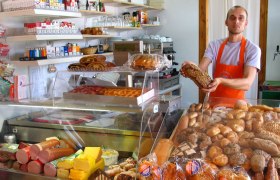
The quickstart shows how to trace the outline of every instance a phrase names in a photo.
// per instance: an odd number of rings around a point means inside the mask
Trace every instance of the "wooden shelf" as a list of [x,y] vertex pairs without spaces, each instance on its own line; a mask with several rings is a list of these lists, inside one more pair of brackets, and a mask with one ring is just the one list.
[[15,36],[11,36],[7,37],[7,41],[19,42],[24,41],[29,41],[46,40],[62,40],[66,39],[64,40],[71,39],[83,39],[83,36],[79,34],[77,35],[73,35],[69,34],[67,35],[29,35]]
[[140,8],[148,10],[164,10],[161,8],[159,8],[146,5],[138,4],[129,2],[125,2],[120,0],[103,0],[102,2],[106,4],[104,5],[115,6],[115,7],[122,6],[127,6],[127,8]]
[[112,14],[113,13],[103,12],[98,11],[86,10],[81,10],[79,11],[81,14],[81,16],[97,16],[104,15],[111,16]]
[[[78,56],[64,57],[52,59],[39,60],[33,61],[9,61],[16,66],[40,66],[54,64],[68,63],[72,63],[77,62],[83,57],[90,56],[88,55],[84,55],[82,56]],[[100,55],[108,56],[112,56],[113,54],[113,52],[110,52],[101,54]]]
[[110,26],[106,28],[110,28],[118,30],[142,30],[142,27],[132,27],[126,26],[128,27],[124,26]]
[[117,36],[109,35],[95,35],[83,34],[83,36],[82,34],[83,38],[108,38],[115,37]]
[[148,27],[160,27],[160,25],[148,24],[141,24],[141,27],[145,27],[143,28]]
[[26,9],[24,10],[18,10],[14,11],[2,12],[0,14],[0,19],[3,19],[9,17],[17,17],[15,18],[24,17],[35,17],[40,16],[57,17],[61,18],[66,17],[77,18],[82,17],[81,13],[79,12],[61,11],[56,10],[38,9]]

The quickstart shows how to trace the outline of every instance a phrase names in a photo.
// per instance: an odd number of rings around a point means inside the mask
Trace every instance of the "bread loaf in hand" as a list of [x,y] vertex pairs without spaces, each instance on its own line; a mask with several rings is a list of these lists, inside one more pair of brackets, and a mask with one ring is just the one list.
[[186,64],[182,66],[181,71],[182,75],[189,78],[200,88],[207,88],[209,84],[210,84],[212,80],[208,73],[201,71],[201,69],[196,65],[192,63],[186,63]]

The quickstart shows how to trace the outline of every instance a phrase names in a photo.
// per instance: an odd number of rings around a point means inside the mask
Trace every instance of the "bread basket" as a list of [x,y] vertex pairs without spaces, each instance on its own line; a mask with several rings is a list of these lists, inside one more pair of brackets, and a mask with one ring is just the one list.
[[81,52],[85,55],[89,55],[94,54],[97,52],[97,47],[89,47],[85,48],[81,48]]

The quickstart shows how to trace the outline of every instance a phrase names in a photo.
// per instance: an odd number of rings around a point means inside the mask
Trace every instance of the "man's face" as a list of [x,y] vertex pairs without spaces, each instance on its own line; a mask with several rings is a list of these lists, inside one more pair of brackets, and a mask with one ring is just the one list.
[[238,8],[230,11],[228,17],[225,22],[225,23],[228,28],[229,33],[232,34],[238,34],[242,33],[247,25],[247,18],[246,13],[242,8]]

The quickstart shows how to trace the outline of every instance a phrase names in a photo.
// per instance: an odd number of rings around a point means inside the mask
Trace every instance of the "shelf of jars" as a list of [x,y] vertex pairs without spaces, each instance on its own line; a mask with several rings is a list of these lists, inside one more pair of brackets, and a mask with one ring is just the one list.
[[29,41],[46,40],[60,40],[79,39],[83,39],[83,36],[80,34],[74,34],[76,35],[71,34],[67,34],[61,35],[62,34],[57,34],[55,35],[28,35],[10,36],[5,39],[9,42],[14,42]]
[[122,6],[126,6],[128,8],[140,8],[148,10],[163,10],[163,8],[161,8],[145,5],[134,3],[129,2],[125,2],[121,0],[103,0],[102,2],[106,4],[104,5],[108,5],[117,7]]
[[[48,59],[41,60],[25,61],[12,61],[10,62],[16,66],[40,66],[53,64],[70,63],[79,62],[79,60],[83,57],[88,56],[90,55],[84,55],[80,56],[70,56],[58,58]],[[112,56],[113,54],[113,52],[105,52],[107,53],[103,53],[100,55],[108,56]]]
[[143,28],[141,27],[137,27],[123,26],[107,26],[109,27],[105,27],[108,28],[118,30],[140,30]]

